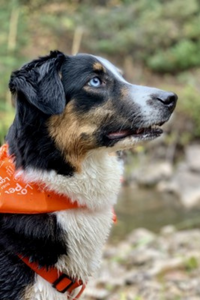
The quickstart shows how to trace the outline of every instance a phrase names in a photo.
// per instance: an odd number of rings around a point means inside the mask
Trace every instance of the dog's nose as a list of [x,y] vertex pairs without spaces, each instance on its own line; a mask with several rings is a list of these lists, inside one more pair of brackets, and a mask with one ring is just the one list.
[[165,105],[170,109],[173,110],[175,108],[178,97],[175,93],[169,92],[162,92],[158,93],[158,94],[154,96],[154,99],[159,101],[163,103]]

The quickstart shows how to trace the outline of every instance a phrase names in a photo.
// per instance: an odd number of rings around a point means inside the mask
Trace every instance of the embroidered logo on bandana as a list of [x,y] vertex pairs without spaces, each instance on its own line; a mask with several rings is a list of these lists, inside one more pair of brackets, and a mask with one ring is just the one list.
[[16,172],[14,164],[12,158],[8,154],[8,145],[4,144],[0,149],[0,212],[5,213],[21,213],[28,214],[45,213],[62,210],[78,208],[77,202],[72,202],[68,197],[57,194],[52,191],[45,190],[43,186],[35,183],[27,183],[23,181],[22,174],[20,176],[20,171]]

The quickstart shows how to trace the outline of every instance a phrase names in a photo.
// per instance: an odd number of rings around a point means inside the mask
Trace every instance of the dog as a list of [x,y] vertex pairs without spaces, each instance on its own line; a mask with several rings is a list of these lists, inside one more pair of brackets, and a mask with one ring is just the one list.
[[[105,243],[112,225],[113,211],[120,185],[120,181],[123,171],[122,165],[117,156],[112,154],[120,150],[129,149],[141,142],[155,139],[163,133],[161,126],[168,121],[175,108],[177,100],[176,94],[149,87],[134,85],[127,82],[123,77],[117,67],[104,58],[88,54],[80,54],[73,56],[66,55],[58,51],[53,51],[48,55],[32,61],[26,64],[20,69],[12,73],[9,85],[16,108],[15,118],[8,132],[6,139],[9,155],[15,166],[15,173],[22,178],[25,183],[41,185],[45,191],[51,191],[58,196],[68,197],[71,203],[77,203],[77,208],[63,209],[47,213],[26,214],[22,213],[0,213],[0,264],[1,268],[0,277],[0,300],[56,300],[77,299],[82,285],[86,284],[89,278],[99,268],[102,252],[102,248]],[[36,272],[41,269],[48,273],[52,268],[63,275],[52,284]],[[69,292],[70,288],[57,288],[63,279],[70,280],[70,287],[76,282],[82,282]],[[35,263],[35,269],[30,265]]]

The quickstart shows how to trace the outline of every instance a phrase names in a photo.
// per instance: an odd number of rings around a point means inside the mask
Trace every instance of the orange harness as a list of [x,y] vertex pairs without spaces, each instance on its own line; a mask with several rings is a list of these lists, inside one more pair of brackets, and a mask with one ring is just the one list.
[[53,288],[55,288],[58,292],[63,293],[68,292],[68,295],[72,295],[70,294],[77,288],[81,287],[81,288],[78,294],[73,299],[73,300],[77,300],[82,294],[86,286],[81,280],[73,280],[65,274],[61,272],[57,269],[55,268],[51,268],[47,270],[46,268],[39,268],[37,263],[31,263],[28,258],[23,257],[19,256],[24,262],[25,263],[36,273],[51,284]]
[[[35,183],[25,183],[21,177],[15,171],[15,167],[11,157],[8,154],[8,145],[4,144],[0,149],[0,213],[7,213],[31,214],[42,213],[48,213],[61,210],[81,208],[76,202],[71,202],[69,197],[56,194],[52,191],[47,191],[41,186]],[[81,280],[73,280],[66,275],[55,268],[45,269],[47,268],[39,268],[38,263],[31,263],[28,258],[23,257],[19,255],[19,256],[29,267],[46,280],[59,292],[64,293],[67,291],[69,295],[77,288],[82,287],[78,294],[74,299],[75,300],[79,298],[85,288],[85,286]]]

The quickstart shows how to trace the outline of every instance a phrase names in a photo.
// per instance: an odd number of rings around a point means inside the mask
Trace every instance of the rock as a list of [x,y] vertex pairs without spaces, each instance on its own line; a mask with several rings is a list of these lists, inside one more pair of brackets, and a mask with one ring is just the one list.
[[172,234],[176,232],[176,230],[175,226],[171,225],[166,225],[168,226],[164,226],[163,229],[162,227],[160,231],[161,235],[166,236],[172,235]]
[[144,228],[139,228],[135,230],[130,234],[128,236],[127,241],[136,247],[141,247],[146,245],[153,241],[156,237],[156,235],[152,232]]
[[141,272],[138,270],[134,270],[136,271],[131,271],[127,273],[125,277],[125,281],[126,285],[136,285],[140,284],[146,280],[150,279],[149,278],[148,276],[145,272]]
[[119,244],[117,248],[118,255],[117,256],[119,260],[124,261],[127,257],[131,250],[131,246],[129,242],[125,241],[124,241],[120,243]]
[[188,166],[191,171],[198,172],[200,173],[200,145],[191,145],[186,148],[186,162]]
[[140,300],[144,300],[140,298],[139,299],[136,292],[134,288],[132,286],[130,289],[126,287],[126,289],[122,289],[124,290],[116,293],[114,293],[114,294],[110,296],[108,300],[138,300],[136,299]]
[[171,282],[179,282],[185,280],[187,280],[187,275],[185,271],[180,269],[172,269],[174,270],[170,270],[165,274],[164,274],[163,278],[168,281]]
[[[110,292],[109,291],[105,289],[91,288],[87,287],[87,288],[84,293],[84,299],[85,297],[89,297],[91,299],[96,299],[94,300],[99,299],[99,300],[102,299],[106,299],[110,294]],[[85,298],[87,299],[89,298]]]
[[176,194],[179,199],[181,204],[185,207],[189,209],[196,207],[200,207],[200,174],[189,171],[189,169],[182,166],[178,168],[176,172],[172,178],[169,182],[164,182],[160,183],[157,187],[158,190],[164,192],[168,192]]
[[170,163],[166,162],[155,162],[155,163],[144,166],[132,174],[132,177],[139,185],[144,186],[154,186],[159,182],[162,180],[164,180],[169,179],[172,175],[172,166]]
[[167,294],[165,300],[169,300],[182,299],[181,297],[181,293],[182,294],[180,290],[174,283],[170,282],[166,282],[166,284],[165,288],[167,292]]
[[[180,253],[181,254],[189,252],[190,253],[194,251],[196,249],[200,249],[200,231],[197,229],[193,229],[195,230],[188,230],[177,232],[168,239],[167,244],[168,242],[170,249],[168,250],[172,251],[176,251]],[[200,250],[198,253],[199,253],[200,256]]]
[[147,272],[147,273],[151,278],[152,276],[154,277],[170,270],[173,270],[177,268],[183,267],[184,263],[182,258],[178,257],[176,258],[167,259],[160,261],[156,261],[152,267]]
[[105,249],[103,255],[103,257],[108,259],[109,258],[115,257],[118,253],[117,248],[113,246],[107,245],[106,244]]
[[161,284],[160,283],[153,280],[151,281],[146,281],[142,284],[140,285],[138,294],[141,295],[141,298],[147,300],[158,300],[162,299],[162,292],[163,288]]
[[195,300],[200,299],[200,229],[187,230],[183,231],[176,231],[173,226],[167,226],[162,229],[160,234],[156,234],[142,228],[135,230],[123,241],[116,246],[107,246],[107,253],[104,257],[99,272],[90,279],[82,299],[89,300],[131,300],[135,299],[146,300],[179,300]]
[[159,250],[148,248],[146,249],[137,249],[132,251],[127,258],[129,265],[136,266],[142,266],[146,264],[148,264],[161,257],[162,257],[162,252],[161,254]]
[[108,284],[112,286],[112,287],[121,286],[125,283],[126,270],[124,265],[121,265],[119,261],[118,260],[118,256],[116,261],[116,257],[113,257],[109,263],[109,269],[108,266],[108,261],[104,259],[101,265],[101,268],[98,273],[95,279],[96,284],[103,286]]
[[200,145],[192,145],[187,147],[186,152],[186,157],[185,162],[180,163],[176,171],[169,181],[164,180],[159,182],[157,185],[157,190],[161,192],[166,192],[175,194],[180,199],[180,203],[185,207],[189,209],[196,207],[200,208]]

